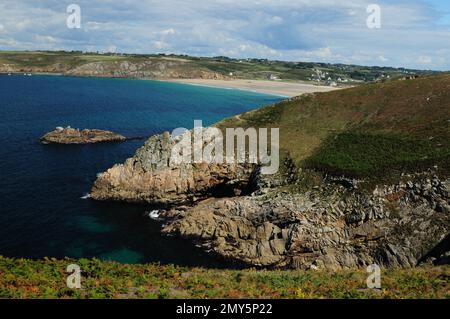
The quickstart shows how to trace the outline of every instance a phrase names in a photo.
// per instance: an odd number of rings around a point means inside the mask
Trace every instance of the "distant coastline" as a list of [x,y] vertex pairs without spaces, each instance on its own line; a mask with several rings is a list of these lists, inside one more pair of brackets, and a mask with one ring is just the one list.
[[306,93],[325,92],[333,91],[341,88],[332,87],[309,84],[298,82],[269,81],[259,80],[234,79],[228,80],[201,79],[169,79],[165,80],[157,80],[167,82],[194,85],[208,87],[231,89],[235,89],[279,96],[289,98],[301,95]]
[[83,77],[116,78],[164,81],[195,85],[242,90],[284,97],[292,97],[307,93],[332,91],[339,88],[346,88],[365,83],[382,82],[409,77],[416,77],[435,74],[438,72],[400,68],[305,62],[271,61],[263,59],[235,59],[224,57],[195,57],[183,55],[145,54],[141,55],[131,54],[101,54],[90,52],[41,51],[25,52],[16,52],[0,51],[0,73],[23,74],[29,75],[38,74]]
[[299,82],[271,81],[265,80],[235,79],[222,80],[218,79],[208,79],[194,78],[190,79],[170,78],[147,78],[125,77],[106,76],[94,75],[82,75],[58,73],[46,72],[36,72],[30,73],[12,72],[9,74],[4,72],[0,72],[0,75],[11,75],[20,76],[26,74],[45,76],[59,76],[99,78],[124,79],[131,79],[149,81],[155,81],[199,86],[206,87],[226,89],[232,89],[277,96],[285,98],[290,98],[308,93],[323,92],[328,92],[345,88],[350,86],[342,87],[333,87]]

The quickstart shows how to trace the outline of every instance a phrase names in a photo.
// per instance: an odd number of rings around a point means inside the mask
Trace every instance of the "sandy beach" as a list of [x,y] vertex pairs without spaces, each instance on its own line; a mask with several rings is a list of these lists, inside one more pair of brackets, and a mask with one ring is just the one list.
[[310,84],[289,82],[254,80],[220,80],[198,79],[172,79],[166,81],[172,82],[196,85],[244,90],[288,97],[292,97],[307,93],[320,92],[327,92],[339,89],[339,88],[324,86],[319,86]]

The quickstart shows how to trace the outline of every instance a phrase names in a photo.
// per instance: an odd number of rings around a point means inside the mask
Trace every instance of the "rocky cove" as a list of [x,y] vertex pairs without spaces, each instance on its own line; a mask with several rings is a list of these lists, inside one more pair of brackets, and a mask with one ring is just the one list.
[[[190,266],[217,265],[216,260],[187,241],[178,238],[161,236],[159,223],[142,217],[145,208],[140,205],[129,205],[117,202],[94,202],[86,199],[97,173],[125,160],[136,152],[148,138],[175,125],[179,127],[189,127],[193,120],[201,116],[208,125],[228,116],[281,100],[277,97],[227,90],[216,90],[151,81],[93,78],[46,76],[0,76],[2,109],[5,115],[1,125],[5,127],[1,152],[3,173],[0,182],[0,192],[4,201],[0,222],[5,226],[0,229],[0,249],[3,256],[38,259],[46,256],[58,258],[98,258],[128,263],[151,263],[156,262]],[[40,140],[43,135],[57,128],[51,136],[56,141],[44,146]],[[171,106],[169,113],[160,111],[166,100]],[[127,139],[110,142],[118,133]],[[113,134],[108,134],[104,130],[111,130]],[[190,113],[192,117],[186,117],[186,112]],[[57,142],[74,143],[68,145]],[[183,252],[175,252],[177,247]]]
[[167,133],[151,137],[133,157],[99,175],[91,191],[91,196],[93,200],[143,203],[165,207],[159,216],[167,220],[162,230],[163,234],[181,236],[197,242],[206,250],[224,258],[251,266],[273,268],[336,269],[362,267],[375,263],[387,267],[414,267],[425,262],[448,263],[450,220],[450,178],[439,178],[439,170],[435,168],[414,174],[404,175],[396,183],[360,190],[355,183],[344,178],[324,178],[313,187],[296,188],[309,173],[297,167],[287,158],[277,175],[261,175],[257,165],[177,164],[171,161],[171,153],[176,141]]

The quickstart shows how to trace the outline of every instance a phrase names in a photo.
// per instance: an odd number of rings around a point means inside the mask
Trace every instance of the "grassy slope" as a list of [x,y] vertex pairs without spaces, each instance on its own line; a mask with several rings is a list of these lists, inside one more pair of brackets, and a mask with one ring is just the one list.
[[24,72],[30,68],[48,68],[48,72],[64,72],[90,62],[119,61],[141,62],[146,60],[159,61],[171,59],[182,63],[183,70],[202,70],[208,72],[215,72],[227,77],[232,72],[234,77],[248,79],[267,79],[268,74],[276,74],[284,80],[307,81],[315,70],[319,70],[323,72],[328,72],[328,76],[335,80],[339,78],[357,81],[373,81],[380,78],[382,74],[387,75],[393,78],[403,76],[406,70],[411,74],[424,74],[431,73],[426,71],[346,65],[336,65],[320,63],[300,63],[251,59],[247,60],[236,60],[223,57],[211,58],[202,58],[172,55],[124,55],[71,52],[24,52],[2,51],[0,55],[0,65],[5,64],[16,65]]
[[[9,259],[0,257],[0,298],[450,298],[450,267],[417,268],[408,270],[391,270],[382,272],[382,290],[368,290],[366,284],[367,274],[364,270],[331,272],[313,271],[306,272],[297,270],[281,271],[232,270],[220,270],[153,265],[126,265],[95,260],[61,260],[47,259],[39,261]],[[66,287],[66,267],[74,262],[82,268],[81,290],[74,290]]]
[[416,79],[373,84],[327,93],[319,93],[284,102],[222,121],[218,127],[279,127],[281,150],[290,155],[298,166],[309,167],[328,172],[358,177],[383,177],[388,175],[395,177],[401,172],[410,172],[437,165],[441,168],[443,174],[450,174],[450,75],[445,74]]

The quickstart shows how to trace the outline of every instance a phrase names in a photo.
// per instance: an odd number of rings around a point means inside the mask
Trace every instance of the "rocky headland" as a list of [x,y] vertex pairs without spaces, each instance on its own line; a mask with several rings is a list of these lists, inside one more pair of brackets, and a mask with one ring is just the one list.
[[171,158],[172,150],[176,142],[168,132],[151,137],[135,155],[124,163],[116,165],[107,171],[99,175],[91,191],[91,198],[98,200],[110,200],[130,202],[141,202],[165,206],[181,205],[194,203],[201,199],[220,194],[234,195],[239,194],[246,188],[252,169],[248,167],[239,165],[213,164],[175,164]]
[[386,267],[413,267],[426,263],[449,263],[450,251],[450,123],[450,91],[447,84],[450,78],[445,76],[361,87],[328,93],[315,94],[294,99],[216,123],[217,128],[234,127],[280,127],[281,168],[276,175],[262,175],[259,165],[178,164],[172,161],[171,153],[177,140],[166,133],[152,137],[126,163],[116,165],[98,176],[91,193],[92,199],[147,203],[162,206],[159,217],[165,219],[163,233],[193,240],[206,250],[229,260],[252,266],[269,268],[338,269],[364,267],[373,263]]
[[[230,77],[208,69],[199,67],[193,67],[190,62],[180,59],[148,59],[128,60],[121,59],[114,61],[106,61],[84,62],[74,67],[71,63],[63,63],[56,61],[52,64],[43,66],[40,61],[36,61],[36,65],[29,63],[25,66],[12,63],[4,64],[0,63],[0,73],[31,73],[35,74],[43,73],[60,74],[68,76],[95,77],[128,78],[161,79],[187,79],[191,78],[202,79],[211,79],[223,80],[230,79]],[[33,56],[28,59],[33,61]]]
[[445,241],[450,229],[450,179],[441,180],[433,170],[414,175],[405,175],[400,182],[394,185],[377,187],[370,192],[358,190],[345,179],[324,179],[319,185],[305,191],[292,191],[291,186],[296,184],[306,172],[292,176],[293,168],[285,169],[283,174],[268,177],[260,175],[257,166],[225,165],[177,165],[171,162],[170,156],[175,140],[167,133],[150,138],[134,157],[98,176],[91,193],[92,199],[136,202],[161,205],[165,207],[159,216],[167,221],[162,231],[166,234],[181,236],[198,242],[207,250],[224,258],[248,265],[273,268],[336,269],[366,266],[375,263],[388,267],[413,267],[426,260],[441,262],[448,257],[443,250],[435,249]]
[[211,199],[190,207],[175,209],[166,213],[172,220],[163,230],[164,233],[177,235],[196,240],[208,250],[226,258],[250,265],[263,267],[315,269],[323,268],[333,270],[366,266],[376,264],[386,267],[413,267],[426,260],[442,262],[448,257],[443,250],[435,249],[439,244],[444,242],[450,230],[450,209],[449,202],[450,180],[441,181],[437,176],[419,178],[415,183],[411,181],[379,189],[370,194],[366,194],[347,189],[343,187],[325,183],[322,187],[308,191],[302,194],[276,191],[263,195],[257,195],[233,198]]
[[56,129],[44,135],[41,139],[41,143],[46,144],[88,144],[106,142],[124,142],[127,138],[119,134],[110,131],[94,129],[86,129],[82,130],[69,127],[64,128],[62,127],[57,127]]

